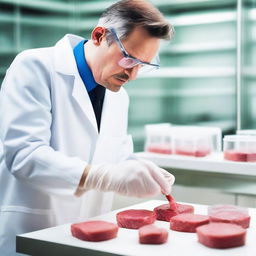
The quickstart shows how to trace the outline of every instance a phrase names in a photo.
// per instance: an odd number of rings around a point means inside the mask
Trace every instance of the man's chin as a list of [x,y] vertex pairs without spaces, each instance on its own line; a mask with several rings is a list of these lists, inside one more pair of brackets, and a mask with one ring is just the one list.
[[117,85],[111,85],[106,88],[113,92],[118,92],[121,88],[123,86]]
[[110,83],[112,84],[108,84],[104,86],[105,88],[113,92],[118,92],[121,88],[123,85],[124,84],[120,85],[122,84],[116,84]]
[[116,80],[110,82],[110,81],[105,83],[104,87],[107,89],[108,89],[113,92],[117,92],[121,89],[120,88],[124,86],[128,81],[123,81],[118,79],[114,79]]
[[109,90],[113,92],[118,92],[122,86],[122,85],[107,84],[102,84],[102,86]]

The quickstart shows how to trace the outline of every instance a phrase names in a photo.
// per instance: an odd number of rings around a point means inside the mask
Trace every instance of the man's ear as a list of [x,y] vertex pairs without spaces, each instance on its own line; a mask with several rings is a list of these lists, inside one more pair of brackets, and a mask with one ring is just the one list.
[[102,41],[106,34],[106,29],[103,27],[96,27],[92,32],[91,37],[94,45],[100,45]]

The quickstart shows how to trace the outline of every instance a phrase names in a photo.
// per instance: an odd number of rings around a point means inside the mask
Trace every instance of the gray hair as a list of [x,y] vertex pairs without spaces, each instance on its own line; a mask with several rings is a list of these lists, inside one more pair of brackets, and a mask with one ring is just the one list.
[[101,26],[107,28],[105,29],[113,28],[115,29],[119,38],[122,39],[126,38],[133,30],[136,27],[140,27],[144,29],[152,36],[161,39],[170,40],[173,36],[174,32],[173,28],[164,17],[160,11],[149,2],[145,0],[121,0],[111,6],[105,10],[100,18],[97,26]]

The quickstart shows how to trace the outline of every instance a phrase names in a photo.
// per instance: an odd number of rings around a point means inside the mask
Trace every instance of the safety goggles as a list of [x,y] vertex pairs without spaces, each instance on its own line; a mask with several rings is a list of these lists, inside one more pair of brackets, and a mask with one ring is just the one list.
[[153,63],[145,62],[142,61],[134,57],[129,55],[125,49],[121,41],[118,37],[116,32],[114,28],[109,28],[111,29],[108,29],[111,33],[114,39],[117,43],[122,53],[123,57],[118,63],[119,65],[120,66],[125,69],[129,69],[134,67],[138,65],[140,66],[139,73],[143,73],[151,71],[155,69],[159,69],[160,67],[160,60],[158,55],[154,58]]

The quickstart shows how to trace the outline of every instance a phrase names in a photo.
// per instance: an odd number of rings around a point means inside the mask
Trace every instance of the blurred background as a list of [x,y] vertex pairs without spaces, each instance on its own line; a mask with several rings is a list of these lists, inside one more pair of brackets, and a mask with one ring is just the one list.
[[[256,0],[152,0],[153,4],[159,8],[174,27],[176,32],[175,37],[170,43],[163,44],[160,54],[161,62],[161,70],[148,74],[126,85],[130,98],[129,132],[134,136],[135,151],[142,151],[144,140],[144,124],[164,122],[179,124],[216,126],[222,129],[223,135],[233,133],[237,129],[251,129],[256,127],[256,68]],[[102,0],[0,0],[0,84],[8,67],[17,53],[25,49],[51,46],[68,32],[88,38],[100,15],[104,9],[116,1]]]
[[[220,127],[223,135],[235,133],[236,129],[256,129],[256,0],[152,0],[153,4],[159,8],[174,27],[176,32],[175,37],[170,43],[163,44],[160,51],[161,69],[156,72],[147,74],[128,84],[126,88],[130,97],[129,132],[133,135],[135,151],[143,151],[145,137],[144,125],[164,122],[181,125],[198,125]],[[24,49],[52,46],[67,33],[72,33],[88,38],[103,10],[116,1],[100,0],[0,0],[0,85],[4,77],[6,70],[16,55]],[[221,202],[251,206],[256,206],[256,195],[255,180],[249,176],[230,175],[223,176],[216,174],[195,172],[182,174],[181,169],[175,173],[176,181],[173,192],[177,200],[186,202],[203,203],[217,203]],[[136,202],[134,198],[116,197],[114,208],[119,208]]]

